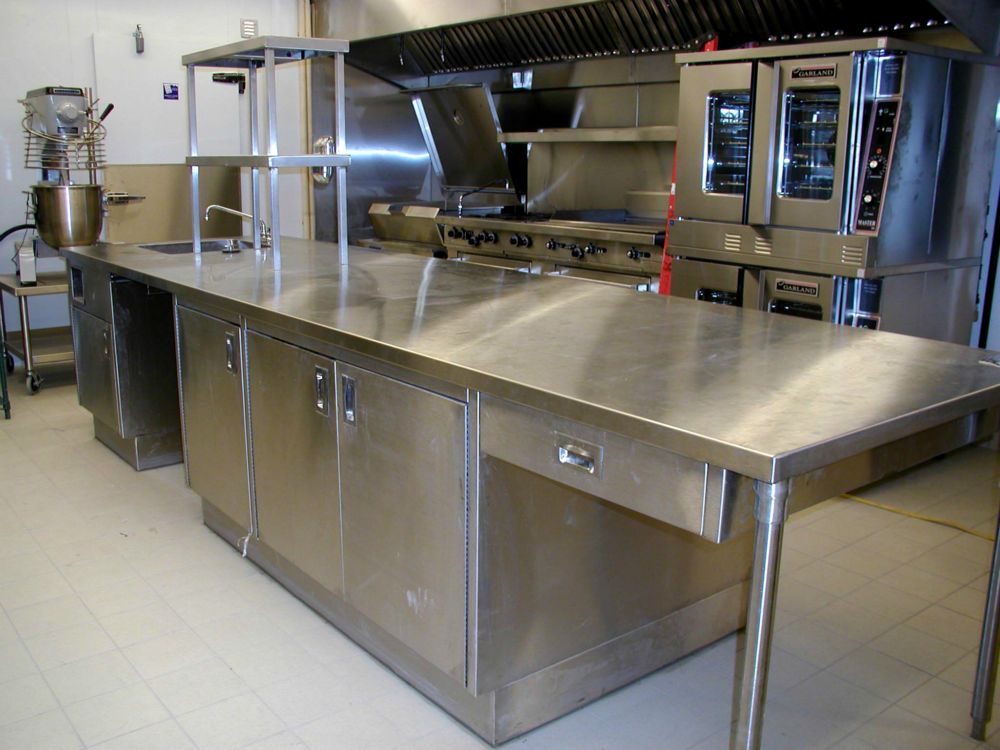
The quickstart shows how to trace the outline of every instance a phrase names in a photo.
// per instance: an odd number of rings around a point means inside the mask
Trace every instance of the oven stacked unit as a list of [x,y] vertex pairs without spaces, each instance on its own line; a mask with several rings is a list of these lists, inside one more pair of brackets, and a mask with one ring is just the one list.
[[992,171],[1000,81],[998,68],[981,58],[880,37],[758,49],[677,55],[681,70],[676,222],[671,230],[671,252],[676,256],[671,287],[673,294],[861,327],[871,327],[967,343],[976,314],[976,296],[989,196],[996,194]]
[[444,240],[449,256],[465,262],[516,270],[527,273],[550,275],[628,286],[641,291],[657,290],[662,257],[662,232],[660,227],[643,225],[551,219],[442,216]]

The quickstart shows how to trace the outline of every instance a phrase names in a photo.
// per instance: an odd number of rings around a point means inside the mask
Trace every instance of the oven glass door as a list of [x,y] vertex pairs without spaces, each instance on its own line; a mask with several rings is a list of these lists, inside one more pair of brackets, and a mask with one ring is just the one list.
[[846,181],[851,116],[853,68],[853,57],[842,57],[779,61],[775,119],[774,175],[768,223],[777,226],[839,231],[846,221],[845,204],[852,204],[846,197]]
[[678,121],[676,207],[677,215],[684,218],[737,223],[743,220],[750,152],[751,122],[751,79],[753,68],[751,63],[728,63],[705,65],[689,65],[681,70],[680,95],[681,106]]

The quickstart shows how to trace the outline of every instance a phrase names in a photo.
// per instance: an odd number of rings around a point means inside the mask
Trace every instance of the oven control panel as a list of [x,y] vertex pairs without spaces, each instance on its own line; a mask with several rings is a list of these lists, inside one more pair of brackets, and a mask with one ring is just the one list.
[[860,184],[856,216],[854,228],[857,233],[872,234],[877,233],[887,184],[900,103],[898,99],[887,99],[874,102],[868,141]]

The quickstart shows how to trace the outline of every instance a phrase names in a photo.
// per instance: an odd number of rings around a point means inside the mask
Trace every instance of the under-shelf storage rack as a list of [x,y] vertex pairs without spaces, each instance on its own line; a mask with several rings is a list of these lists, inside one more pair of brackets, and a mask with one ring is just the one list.
[[[199,168],[203,166],[247,167],[251,170],[253,230],[254,249],[261,250],[261,216],[260,169],[269,171],[269,204],[272,240],[272,256],[275,267],[280,265],[280,238],[278,170],[284,168],[335,169],[338,237],[341,264],[347,264],[346,168],[350,165],[350,156],[346,154],[344,71],[344,56],[350,48],[346,40],[330,39],[263,36],[182,56],[182,64],[187,67],[189,144],[190,148],[186,162],[191,170],[193,251],[201,253],[199,182]],[[280,64],[326,56],[335,57],[335,120],[334,153],[278,155],[275,67]],[[196,67],[208,67],[246,70],[250,110],[250,155],[204,156],[199,154],[196,111],[195,72]],[[266,153],[261,154],[258,112],[258,68],[263,68],[267,103],[267,113],[264,136]]]

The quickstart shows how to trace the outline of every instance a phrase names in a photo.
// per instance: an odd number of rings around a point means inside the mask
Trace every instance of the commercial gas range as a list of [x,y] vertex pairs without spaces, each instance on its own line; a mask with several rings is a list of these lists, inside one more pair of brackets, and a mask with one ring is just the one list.
[[629,286],[640,291],[657,290],[662,257],[663,227],[629,217],[622,211],[599,211],[558,215],[495,213],[483,215],[461,215],[443,212],[436,217],[442,229],[443,242],[449,257],[464,262],[534,273]]

